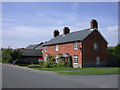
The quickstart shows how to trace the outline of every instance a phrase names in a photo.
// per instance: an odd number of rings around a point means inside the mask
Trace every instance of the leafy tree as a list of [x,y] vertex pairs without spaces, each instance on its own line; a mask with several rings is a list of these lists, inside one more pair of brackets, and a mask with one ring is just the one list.
[[120,59],[120,44],[119,44],[115,47],[114,54],[115,55]]
[[114,55],[114,48],[108,48],[108,54],[110,54]]
[[11,63],[12,59],[11,55],[12,53],[12,49],[8,48],[4,48],[3,50],[2,48],[2,62],[5,63]]
[[[115,59],[113,62],[114,62],[112,66],[120,66],[120,44],[118,44],[118,46],[117,44],[115,48],[112,48],[108,49],[108,54],[113,56]],[[111,64],[112,64],[112,63],[111,62]]]
[[23,56],[22,53],[23,55],[22,51],[21,51],[17,49],[13,49],[15,50],[12,50],[11,57],[12,55],[12,60],[18,59],[22,57]]
[[20,50],[8,48],[2,48],[2,62],[5,63],[12,63],[13,60],[18,59],[22,57],[22,52]]
[[120,44],[119,44],[115,47],[114,54],[117,58],[118,62],[118,66],[120,66]]

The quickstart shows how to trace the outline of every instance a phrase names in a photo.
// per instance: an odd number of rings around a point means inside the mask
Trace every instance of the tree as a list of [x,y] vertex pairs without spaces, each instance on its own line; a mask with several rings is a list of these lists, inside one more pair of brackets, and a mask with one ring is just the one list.
[[5,63],[12,63],[12,61],[18,59],[22,57],[22,52],[20,50],[8,48],[2,48],[2,62]]
[[119,44],[115,47],[114,54],[115,55],[120,59],[120,44]]
[[117,58],[118,62],[118,66],[120,66],[120,44],[119,44],[115,47],[114,54]]
[[5,63],[11,63],[12,59],[11,55],[12,51],[12,49],[8,48],[3,48],[2,51],[2,62]]
[[19,49],[14,49],[13,51],[12,49],[11,57],[12,55],[12,60],[15,60],[21,58],[23,56],[22,53],[23,55],[22,51],[18,50]]

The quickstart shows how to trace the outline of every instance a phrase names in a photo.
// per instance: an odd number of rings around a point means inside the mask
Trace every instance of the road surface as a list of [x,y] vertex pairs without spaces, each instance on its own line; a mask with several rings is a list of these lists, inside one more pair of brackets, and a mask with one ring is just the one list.
[[98,75],[84,76],[62,75],[57,74],[56,72],[46,71],[35,70],[23,67],[16,66],[12,65],[3,65],[2,68],[3,71],[2,72],[3,79],[2,84],[2,88],[118,88],[118,76],[117,74],[109,75]]

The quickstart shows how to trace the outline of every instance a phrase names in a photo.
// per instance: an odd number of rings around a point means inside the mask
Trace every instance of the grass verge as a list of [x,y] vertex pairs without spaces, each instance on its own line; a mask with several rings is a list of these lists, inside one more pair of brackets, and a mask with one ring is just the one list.
[[83,68],[75,68],[69,67],[65,67],[61,68],[63,67],[59,68],[41,68],[33,67],[31,68],[39,70],[52,71],[60,71],[73,70],[81,70]]
[[116,74],[120,73],[120,71],[119,73],[120,68],[111,68],[107,69],[103,69],[91,70],[78,71],[68,72],[58,72],[59,74],[63,74],[76,75],[99,75],[112,74]]

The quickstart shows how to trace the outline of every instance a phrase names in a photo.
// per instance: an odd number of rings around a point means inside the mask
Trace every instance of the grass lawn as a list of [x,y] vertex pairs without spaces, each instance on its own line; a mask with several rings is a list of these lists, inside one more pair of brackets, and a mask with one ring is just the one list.
[[69,67],[65,67],[61,68],[63,67],[59,68],[41,68],[33,67],[31,68],[39,70],[52,71],[59,71],[72,70],[81,70],[83,68],[75,68]]
[[73,70],[84,70],[82,71],[78,71],[64,72],[57,72],[60,74],[64,74],[77,75],[96,75],[109,74],[116,74],[120,73],[120,72],[117,71],[120,70],[120,68],[114,67],[98,67],[84,68],[77,68],[67,67],[61,68],[63,67],[59,68],[43,68],[33,67],[33,69],[41,70],[50,71],[60,71]]
[[98,75],[111,74],[116,74],[120,73],[120,71],[119,73],[120,68],[112,68],[106,69],[108,68],[104,69],[100,69],[102,68],[95,70],[91,70],[79,71],[65,72],[57,72],[60,74],[64,74],[77,75]]

